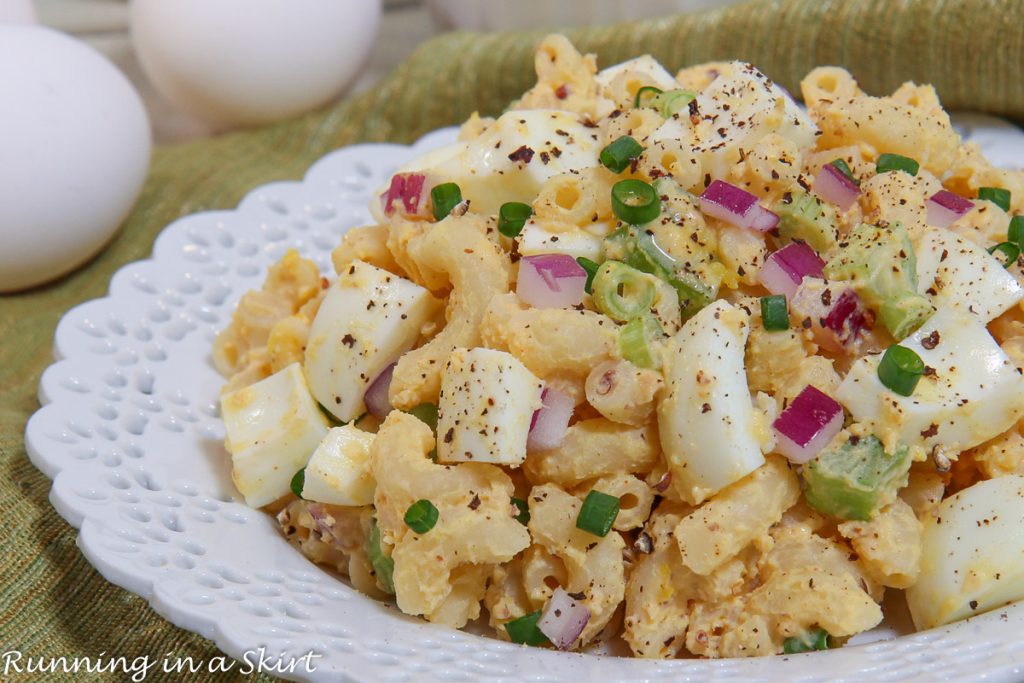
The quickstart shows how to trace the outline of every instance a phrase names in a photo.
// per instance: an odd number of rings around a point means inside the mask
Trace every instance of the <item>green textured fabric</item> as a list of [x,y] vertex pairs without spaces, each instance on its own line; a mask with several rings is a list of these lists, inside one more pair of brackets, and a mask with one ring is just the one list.
[[[49,481],[28,462],[22,441],[25,422],[37,406],[36,391],[41,372],[50,362],[53,330],[62,313],[77,303],[103,295],[116,268],[147,256],[160,229],[179,216],[206,209],[233,207],[249,189],[268,181],[299,178],[314,160],[336,147],[360,141],[409,142],[431,129],[461,121],[474,110],[493,115],[533,83],[532,49],[544,31],[520,34],[449,34],[428,42],[373,91],[283,124],[160,150],[155,154],[146,188],[118,237],[90,264],[54,284],[15,296],[0,297],[0,508],[5,511],[0,559],[0,652],[16,648],[28,656],[162,656],[165,652],[208,660],[219,653],[210,642],[169,625],[139,598],[108,583],[91,568],[74,545],[75,531],[54,512],[47,500]],[[649,51],[671,69],[713,59],[746,58],[795,93],[801,75],[817,64],[848,66],[868,92],[889,93],[905,80],[933,83],[947,107],[976,109],[1024,120],[1024,81],[1018,72],[1024,61],[1024,0],[784,0],[754,2],[699,14],[567,32],[582,50],[596,52],[604,65]],[[217,680],[240,679],[237,672]]]

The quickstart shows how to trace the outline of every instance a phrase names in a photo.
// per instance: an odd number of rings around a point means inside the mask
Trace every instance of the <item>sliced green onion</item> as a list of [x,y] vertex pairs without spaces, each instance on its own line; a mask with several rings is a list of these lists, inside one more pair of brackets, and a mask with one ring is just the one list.
[[542,615],[542,611],[538,610],[508,622],[504,626],[510,638],[513,643],[535,646],[543,645],[549,642],[548,638],[540,630],[537,625]]
[[785,294],[778,294],[762,297],[760,300],[763,326],[765,330],[772,331],[783,331],[789,329],[790,324],[787,300]]
[[[437,405],[432,403],[422,403],[411,408],[408,412],[429,426],[436,437],[439,410]],[[431,450],[428,455],[431,460],[437,462],[437,457],[436,448]]]
[[841,158],[838,158],[829,163],[838,169],[847,177],[857,185],[860,186],[860,180],[855,177],[851,169],[845,160]]
[[513,238],[519,235],[528,219],[533,215],[533,211],[530,205],[520,202],[506,202],[499,208],[498,225],[498,229],[501,234],[507,237]]
[[620,351],[624,359],[642,368],[657,369],[662,365],[655,345],[664,335],[662,327],[652,315],[643,315],[630,321],[620,329],[619,338]]
[[461,190],[457,184],[452,182],[448,182],[435,186],[431,191],[431,196],[434,218],[439,221],[447,217],[456,206],[463,201]]
[[582,530],[600,537],[606,536],[611,529],[620,509],[620,501],[617,497],[594,490],[587,494],[576,520],[576,527]]
[[[324,406],[318,402],[318,407],[323,415],[327,418],[328,422],[333,426],[343,426],[348,423],[344,422],[340,420]],[[358,421],[358,418],[353,422]]]
[[439,517],[439,513],[436,507],[427,499],[421,499],[410,505],[404,516],[404,520],[407,526],[415,532],[421,534],[429,532],[434,527],[437,522]]
[[978,189],[978,198],[990,201],[1006,211],[1010,211],[1011,193],[1008,189],[989,187],[983,187]]
[[660,214],[660,203],[656,192],[650,184],[637,179],[628,179],[617,182],[611,189],[611,201],[613,210],[616,216],[625,223],[636,225],[647,223],[657,218]]
[[606,258],[620,260],[639,271],[650,274],[670,284],[677,292],[683,319],[688,319],[705,306],[715,299],[716,291],[701,280],[698,276],[679,267],[675,260],[664,251],[655,241],[653,237],[645,232],[622,226],[611,233],[605,238],[604,247]]
[[587,279],[585,285],[585,292],[589,294],[592,293],[593,280],[596,273],[600,266],[600,264],[585,257],[577,257],[576,261],[584,270],[587,274]]
[[393,559],[384,552],[381,532],[376,519],[372,519],[366,541],[366,553],[374,574],[381,584],[386,592],[393,595],[395,593],[393,581],[394,563]]
[[829,647],[829,636],[828,632],[820,628],[814,628],[798,636],[792,637],[785,639],[783,649],[785,654],[794,654],[812,651],[827,650]]
[[663,92],[661,89],[653,86],[644,86],[638,90],[634,100],[634,106],[637,108],[645,107],[649,106],[652,100]]
[[1024,249],[1024,216],[1013,216],[1008,226],[1007,241],[1016,244],[1019,248]]
[[1021,252],[1021,246],[1012,242],[1008,241],[995,245],[988,250],[990,254],[996,255],[996,258],[1001,262],[1004,267],[1009,268],[1015,264]]
[[891,171],[904,171],[915,177],[919,169],[919,163],[912,159],[901,155],[888,153],[884,153],[878,156],[876,163],[876,173],[880,174]]
[[886,350],[879,364],[877,372],[879,379],[884,386],[896,393],[903,396],[911,396],[925,370],[924,363],[917,353],[906,347],[898,345],[892,345]]
[[635,139],[627,135],[618,138],[601,150],[599,157],[600,162],[613,173],[621,173],[636,159],[642,154],[643,148]]
[[302,493],[304,485],[305,471],[305,466],[303,468],[297,471],[293,476],[290,483],[290,489],[295,496],[301,499],[303,498]]
[[523,525],[527,526],[531,518],[527,501],[513,496],[511,499],[512,504],[519,510],[519,514],[515,516],[515,519]]
[[669,118],[684,108],[688,106],[690,102],[696,99],[696,94],[687,90],[679,89],[673,89],[662,93],[654,97],[650,104],[659,111],[663,118]]
[[419,419],[430,427],[436,433],[438,418],[438,405],[431,403],[422,403],[411,408],[408,412]]
[[617,261],[605,261],[595,273],[592,284],[592,294],[594,303],[598,310],[619,322],[625,322],[648,312],[654,300],[657,289],[656,278]]

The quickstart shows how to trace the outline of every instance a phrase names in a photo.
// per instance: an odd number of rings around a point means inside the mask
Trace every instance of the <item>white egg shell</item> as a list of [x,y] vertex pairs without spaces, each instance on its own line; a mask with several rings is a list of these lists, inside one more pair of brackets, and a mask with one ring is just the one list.
[[3,0],[0,3],[0,23],[36,23],[36,16],[33,4],[31,0]]
[[922,562],[920,579],[906,593],[912,617],[918,629],[927,629],[1002,607],[1011,602],[1024,599],[1024,476],[1010,475],[980,482],[943,501],[937,511],[935,518],[926,523],[922,538]]
[[0,246],[0,291],[11,291],[43,283],[85,262],[107,242],[128,213],[145,180],[151,145],[148,118],[139,96],[122,73],[94,49],[62,33],[34,25],[0,24]]
[[380,0],[132,0],[130,19],[133,43],[143,69],[158,91],[180,108],[214,126],[223,128],[272,122],[318,107],[336,97],[356,76],[372,46],[380,19]]

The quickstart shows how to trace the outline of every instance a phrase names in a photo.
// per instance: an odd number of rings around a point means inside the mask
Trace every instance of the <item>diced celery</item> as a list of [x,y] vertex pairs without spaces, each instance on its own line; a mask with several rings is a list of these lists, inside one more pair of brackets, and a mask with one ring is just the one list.
[[879,311],[879,315],[883,323],[896,339],[901,340],[917,329],[934,314],[935,308],[924,296],[911,292],[907,292],[890,298],[882,302]]
[[829,252],[836,247],[838,231],[837,224],[837,213],[835,207],[821,201],[812,194],[800,190],[788,194],[789,201],[780,201],[773,208],[780,218],[778,229],[782,238],[787,241],[800,240],[804,241],[819,253]]
[[934,313],[934,309],[925,298],[917,294],[916,256],[906,229],[899,222],[884,226],[860,224],[841,241],[839,251],[825,266],[824,273],[827,279],[850,281],[866,304],[879,312],[883,323],[896,339],[900,340],[915,330]]
[[805,483],[805,496],[808,503],[820,512],[844,519],[869,520],[883,507],[895,500],[898,489],[906,485],[911,461],[909,449],[901,444],[892,455],[887,453],[878,438],[872,435],[859,438],[853,437],[837,448],[827,448],[803,468]]
[[372,568],[377,579],[387,593],[394,594],[393,576],[394,568],[394,560],[384,552],[380,530],[377,521],[373,519],[366,539],[366,552]]

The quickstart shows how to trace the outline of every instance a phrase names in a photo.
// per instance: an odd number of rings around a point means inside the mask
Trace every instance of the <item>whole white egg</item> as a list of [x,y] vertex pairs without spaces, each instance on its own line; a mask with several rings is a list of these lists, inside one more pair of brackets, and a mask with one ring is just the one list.
[[33,4],[31,0],[0,0],[0,23],[36,23],[36,16]]
[[0,24],[0,292],[22,289],[51,280],[88,260],[109,240],[127,214],[143,185],[149,162],[151,139],[146,111],[136,91],[122,73],[103,56],[85,44],[57,31],[34,25]]
[[131,0],[131,36],[142,67],[156,89],[175,105],[218,129],[272,122],[318,107],[335,98],[353,80],[365,62],[374,41],[380,18],[380,0],[163,0]]

